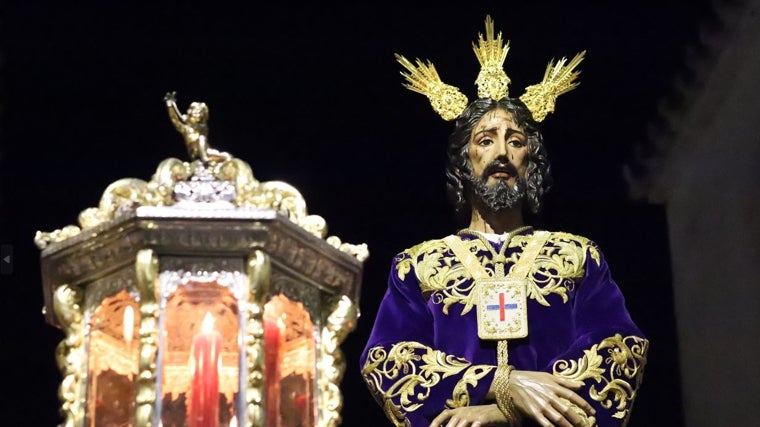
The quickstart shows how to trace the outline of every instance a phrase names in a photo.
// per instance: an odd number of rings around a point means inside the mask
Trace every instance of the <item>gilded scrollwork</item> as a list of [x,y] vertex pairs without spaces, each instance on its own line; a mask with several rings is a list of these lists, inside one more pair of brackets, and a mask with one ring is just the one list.
[[383,396],[383,404],[387,416],[398,426],[403,426],[404,414],[417,410],[430,395],[432,387],[436,386],[444,378],[463,373],[461,378],[453,389],[452,398],[447,400],[447,405],[453,408],[466,405],[470,402],[467,386],[475,386],[479,380],[496,367],[488,365],[473,365],[467,360],[450,355],[417,342],[401,342],[393,345],[389,350],[381,346],[374,347],[369,350],[362,372],[365,381],[373,392]]
[[84,387],[84,379],[86,375],[86,354],[84,346],[84,336],[83,296],[81,290],[65,284],[57,287],[55,291],[53,305],[56,316],[66,334],[65,338],[59,343],[56,349],[56,360],[63,377],[59,390],[59,397],[62,403],[61,411],[65,419],[62,427],[75,427],[82,424],[84,417],[84,410],[81,397]]
[[330,236],[326,238],[326,242],[337,249],[348,254],[353,256],[362,262],[366,260],[369,256],[369,252],[367,244],[364,243],[360,244],[352,244],[343,242],[336,236]]
[[147,427],[152,425],[156,398],[156,357],[158,346],[158,317],[159,307],[156,298],[155,286],[158,275],[158,261],[153,251],[148,248],[138,251],[135,264],[136,283],[140,296],[140,317],[139,340],[140,344],[139,363],[139,373],[137,377],[136,414],[136,426],[141,427]]
[[351,330],[355,328],[358,317],[358,309],[348,296],[344,295],[337,299],[331,306],[321,332],[321,356],[318,362],[318,370],[320,374],[318,381],[318,386],[320,391],[318,427],[336,427],[342,423],[340,413],[343,403],[343,398],[339,387],[346,367],[346,362],[339,346]]
[[[462,314],[468,313],[475,304],[472,281],[460,262],[459,263],[443,240],[430,240],[413,247],[399,255],[396,264],[396,274],[402,281],[412,270],[418,278],[422,292],[430,295],[431,301],[443,305],[442,310],[447,314],[450,306],[454,304],[463,304]],[[567,233],[553,232],[548,241],[542,248],[529,274],[528,297],[545,306],[550,306],[546,298],[550,294],[559,295],[564,303],[568,301],[568,291],[574,288],[575,280],[582,278],[585,272],[587,251],[596,262],[600,264],[600,256],[596,246],[587,239]],[[473,254],[489,274],[494,275],[494,266],[490,251],[481,239],[462,239],[465,248]],[[524,248],[531,237],[530,235],[516,235],[510,242],[510,249],[519,247]],[[506,260],[514,265],[523,251],[514,251]]]
[[244,339],[247,374],[247,385],[245,389],[245,399],[247,418],[246,427],[264,427],[264,372],[265,368],[264,353],[264,328],[263,324],[264,300],[269,291],[271,276],[271,264],[269,256],[261,250],[256,250],[250,256],[247,263],[247,299],[240,304],[244,309],[245,335]]
[[109,185],[103,193],[100,200],[98,207],[88,208],[83,211],[79,214],[78,221],[83,230],[94,227],[116,217],[122,212],[128,211],[140,206],[155,206],[163,203],[164,198],[155,183],[149,183],[139,179],[133,178],[124,178],[116,181]]
[[81,233],[81,228],[74,225],[68,225],[50,232],[36,231],[34,238],[35,245],[40,249],[44,249],[50,242],[56,242],[64,240],[77,235]]
[[613,417],[620,419],[627,419],[641,382],[647,359],[648,343],[646,339],[635,336],[629,336],[623,337],[618,333],[589,348],[578,360],[558,360],[553,367],[553,374],[570,379],[582,381],[593,380],[595,384],[590,385],[588,392],[591,399],[600,403],[603,408],[615,410]]

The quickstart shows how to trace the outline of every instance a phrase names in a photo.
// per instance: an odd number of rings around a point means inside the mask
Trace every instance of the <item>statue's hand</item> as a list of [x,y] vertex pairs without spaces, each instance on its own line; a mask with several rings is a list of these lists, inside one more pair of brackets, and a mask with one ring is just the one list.
[[167,92],[164,97],[164,101],[168,103],[169,102],[176,102],[176,91],[170,91],[172,92]]
[[[590,404],[575,392],[584,384],[580,381],[572,380],[559,377],[543,372],[511,370],[510,383],[511,396],[516,407],[522,414],[536,421],[540,426],[569,426],[578,427],[586,425],[584,418],[595,415],[595,411]],[[581,416],[572,406],[583,412],[585,416]]]
[[444,410],[431,422],[430,427],[452,426],[460,427],[470,427],[493,426],[499,425],[504,426],[508,425],[504,415],[494,403],[487,405],[482,405],[468,406]]

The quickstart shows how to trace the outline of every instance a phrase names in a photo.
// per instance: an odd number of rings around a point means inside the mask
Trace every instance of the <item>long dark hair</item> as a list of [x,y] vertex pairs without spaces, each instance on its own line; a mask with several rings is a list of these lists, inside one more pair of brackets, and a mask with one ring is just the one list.
[[540,210],[543,196],[551,187],[552,181],[550,166],[542,136],[530,112],[523,102],[515,98],[503,98],[497,101],[489,98],[481,98],[472,102],[456,120],[454,130],[450,136],[447,152],[446,180],[447,192],[450,202],[454,205],[456,217],[459,222],[465,224],[469,221],[470,205],[465,193],[463,178],[471,174],[471,167],[468,154],[469,142],[473,128],[477,123],[487,112],[497,109],[502,109],[512,114],[518,125],[526,132],[529,154],[526,176],[527,190],[527,207],[531,213],[537,214]]

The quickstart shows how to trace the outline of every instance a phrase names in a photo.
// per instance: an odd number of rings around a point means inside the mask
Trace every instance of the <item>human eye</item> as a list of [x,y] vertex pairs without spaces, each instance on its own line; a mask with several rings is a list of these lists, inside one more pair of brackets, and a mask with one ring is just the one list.
[[523,139],[517,138],[516,137],[514,138],[509,139],[508,143],[512,146],[517,147],[521,147],[525,146],[525,141],[521,140]]
[[489,146],[493,144],[493,140],[490,138],[481,138],[477,143],[478,145],[483,146]]

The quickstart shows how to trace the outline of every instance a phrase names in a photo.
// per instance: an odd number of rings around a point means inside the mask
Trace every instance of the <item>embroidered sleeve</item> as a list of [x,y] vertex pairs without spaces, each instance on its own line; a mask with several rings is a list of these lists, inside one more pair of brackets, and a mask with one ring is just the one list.
[[648,341],[629,316],[622,293],[611,277],[607,264],[596,246],[591,242],[586,264],[584,280],[579,284],[573,309],[577,337],[565,352],[553,360],[547,370],[558,376],[584,381],[585,385],[578,393],[597,409],[596,416],[588,419],[589,425],[602,426],[621,426],[627,423],[637,392],[642,380],[648,349]]
[[395,426],[428,426],[431,421],[442,409],[469,405],[472,399],[480,399],[485,395],[492,379],[494,366],[488,365],[475,365],[465,359],[433,348],[434,332],[433,318],[421,293],[409,252],[395,257],[389,277],[389,285],[378,310],[371,334],[360,360],[362,376],[371,392]]

